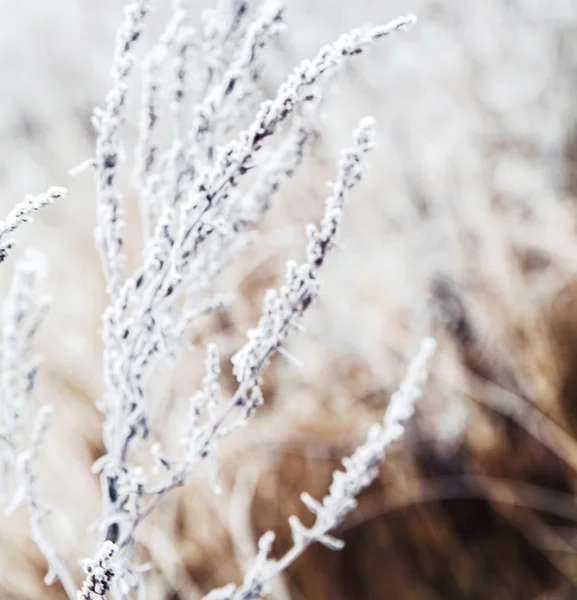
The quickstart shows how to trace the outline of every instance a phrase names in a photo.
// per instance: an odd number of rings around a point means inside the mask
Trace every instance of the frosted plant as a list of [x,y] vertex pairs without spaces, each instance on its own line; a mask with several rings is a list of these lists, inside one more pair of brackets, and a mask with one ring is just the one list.
[[161,496],[171,489],[184,483],[186,476],[198,462],[216,452],[217,442],[232,431],[246,425],[247,420],[262,403],[263,399],[260,387],[262,371],[276,352],[283,352],[282,346],[291,331],[299,328],[300,322],[317,294],[318,286],[317,274],[325,259],[326,254],[336,242],[346,191],[359,181],[362,173],[362,155],[370,150],[373,145],[374,132],[372,119],[364,119],[355,132],[353,148],[343,151],[339,175],[334,186],[334,194],[327,200],[325,214],[320,231],[313,226],[309,228],[309,244],[307,250],[307,261],[300,265],[291,260],[287,264],[285,285],[278,290],[269,290],[265,295],[262,314],[257,327],[248,332],[248,341],[232,358],[234,374],[238,383],[237,390],[227,402],[223,403],[222,394],[218,384],[219,360],[217,347],[212,345],[207,348],[206,371],[202,390],[191,399],[189,406],[189,419],[183,440],[184,455],[179,462],[159,455],[157,446],[155,451],[157,458],[168,471],[172,471],[170,480],[154,489],[154,498],[143,512],[143,516],[149,513]]
[[[37,332],[47,312],[48,303],[45,297],[37,298],[37,286],[43,267],[41,257],[29,250],[26,258],[17,262],[8,295],[3,304],[2,326],[3,338],[0,353],[0,378],[1,382],[0,415],[0,503],[10,502],[4,511],[9,514],[20,508],[26,508],[29,512],[32,538],[48,562],[49,570],[45,578],[46,583],[51,583],[58,577],[69,596],[74,594],[75,584],[61,560],[44,527],[44,520],[49,511],[38,495],[37,477],[39,454],[53,410],[50,405],[43,405],[33,414],[31,398],[40,364],[39,357],[31,354],[32,345]],[[29,198],[13,212],[20,216],[7,219],[8,227],[13,227],[17,221],[24,222],[27,211],[43,206],[64,193],[59,187],[37,198]]]
[[[39,364],[38,358],[30,356],[33,339],[44,316],[48,305],[45,299],[36,299],[36,290],[41,267],[37,257],[29,254],[26,260],[17,262],[9,293],[3,304],[2,319],[3,340],[0,355],[0,374],[2,382],[2,396],[0,430],[3,446],[0,455],[4,465],[15,457],[11,449],[20,447],[26,435],[30,409],[30,395],[33,389]],[[7,478],[3,477],[1,481],[6,482]]]
[[[297,328],[318,292],[318,273],[324,262],[328,251],[335,245],[347,193],[360,181],[364,168],[362,158],[374,145],[374,122],[370,117],[362,120],[354,134],[352,147],[343,151],[337,180],[331,185],[333,193],[327,200],[323,219],[320,228],[311,225],[307,230],[308,242],[305,262],[299,265],[293,261],[288,262],[285,285],[278,290],[269,290],[265,296],[262,316],[257,327],[248,332],[248,342],[233,357],[233,371],[238,383],[237,391],[224,403],[218,381],[219,369],[219,357],[217,347],[212,345],[207,348],[206,373],[202,388],[190,401],[189,419],[183,439],[184,455],[179,459],[165,457],[156,444],[152,449],[154,456],[169,474],[168,480],[147,490],[147,476],[139,466],[115,480],[115,491],[123,500],[121,517],[114,515],[118,530],[111,531],[108,519],[109,535],[113,533],[114,539],[122,549],[133,547],[135,529],[168,491],[185,483],[187,475],[205,458],[215,458],[219,440],[237,429],[246,425],[247,420],[262,403],[261,373],[276,352],[283,352],[282,347],[290,332]],[[100,467],[107,460],[105,456],[95,467]]]
[[46,298],[36,298],[37,286],[42,267],[39,257],[30,252],[25,259],[17,262],[8,295],[3,304],[2,321],[3,340],[0,350],[0,376],[1,380],[0,429],[0,497],[6,503],[10,490],[11,472],[17,462],[18,457],[29,441],[32,416],[31,397],[40,363],[39,357],[31,355],[32,343],[48,307]]
[[14,245],[14,241],[10,239],[5,239],[6,234],[14,232],[21,224],[32,221],[31,213],[41,209],[45,206],[51,204],[56,200],[66,195],[67,189],[59,187],[51,187],[44,193],[37,196],[27,195],[24,200],[16,205],[8,215],[5,220],[0,222],[0,263],[4,262],[9,254]]
[[[418,353],[410,365],[406,376],[399,389],[392,397],[382,423],[373,425],[368,434],[366,442],[357,448],[351,457],[343,459],[344,470],[334,472],[329,492],[320,503],[304,491],[301,495],[302,501],[317,518],[312,527],[306,528],[295,515],[289,518],[293,539],[293,546],[278,560],[268,558],[275,538],[273,531],[269,531],[262,536],[258,544],[258,555],[240,586],[230,585],[214,590],[205,596],[203,600],[255,600],[269,594],[271,581],[288,567],[313,543],[320,543],[335,551],[343,548],[343,542],[328,533],[341,524],[349,512],[357,506],[356,498],[377,476],[379,466],[389,445],[403,436],[406,422],[413,415],[415,403],[421,395],[428,373],[428,363],[436,347],[435,341],[430,338],[424,340]],[[87,579],[78,598],[94,599],[106,592],[115,573],[110,561],[117,551],[116,545],[106,541],[94,561],[87,561]],[[208,348],[207,371],[202,392],[203,398],[194,402],[194,414],[198,416],[197,407],[205,403],[209,415],[214,412],[214,402],[218,402],[220,391],[217,383],[218,372],[214,348]],[[164,458],[158,458],[169,468]]]
[[317,519],[311,528],[305,528],[295,515],[289,518],[293,539],[293,546],[278,560],[268,559],[275,538],[274,533],[269,531],[262,536],[258,545],[258,554],[253,565],[246,575],[242,584],[238,587],[231,585],[210,592],[203,600],[245,600],[261,598],[269,593],[271,580],[283,571],[313,543],[318,542],[334,550],[343,549],[343,542],[328,534],[342,522],[348,513],[356,507],[356,496],[375,479],[387,447],[403,435],[405,422],[413,415],[415,401],[420,397],[427,376],[428,362],[435,349],[435,342],[429,338],[423,341],[419,352],[409,367],[407,375],[399,389],[392,397],[382,425],[373,425],[364,444],[358,447],[351,457],[343,459],[344,471],[335,471],[329,493],[320,503],[305,492],[301,494],[301,499]]
[[93,560],[87,560],[83,561],[83,569],[86,575],[82,588],[77,595],[78,600],[98,600],[98,598],[105,598],[110,588],[110,583],[114,574],[112,561],[117,551],[116,546],[111,542],[107,540],[102,546]]
[[[99,212],[99,231],[116,231],[114,244],[102,245],[102,235],[98,238],[104,265],[116,265],[105,270],[112,301],[105,313],[103,333],[105,393],[99,405],[105,416],[104,437],[107,452],[94,467],[102,472],[103,506],[102,524],[108,538],[126,548],[133,543],[134,526],[149,509],[142,507],[143,498],[152,493],[147,506],[154,507],[160,486],[147,491],[147,476],[142,467],[129,463],[129,449],[136,439],[146,440],[149,432],[147,382],[161,361],[171,360],[181,348],[182,334],[194,324],[200,304],[223,269],[252,238],[246,235],[247,227],[263,216],[273,193],[298,163],[309,135],[298,129],[291,151],[283,150],[280,156],[287,160],[269,171],[240,204],[239,187],[242,178],[255,164],[263,145],[300,106],[317,100],[322,77],[339,66],[347,56],[358,54],[368,44],[413,22],[414,17],[400,18],[387,25],[361,32],[356,30],[323,48],[314,60],[301,63],[279,89],[275,99],[263,102],[252,122],[239,134],[238,139],[212,150],[200,151],[216,122],[223,119],[223,108],[234,88],[236,94],[249,83],[239,75],[239,70],[248,69],[267,40],[276,33],[282,12],[277,2],[265,4],[253,24],[247,28],[235,61],[192,108],[190,126],[183,139],[174,140],[164,153],[152,152],[151,128],[142,136],[137,151],[136,184],[157,207],[147,211],[146,222],[156,211],[161,215],[143,251],[143,265],[121,285],[115,280],[121,271],[120,198],[109,185]],[[287,287],[277,297],[267,296],[262,326],[252,333],[248,345],[235,357],[235,369],[240,387],[231,404],[244,406],[249,414],[261,401],[255,360],[266,364],[271,354],[280,348],[293,320],[279,328],[272,305],[292,307],[291,319],[307,308],[316,292],[316,274],[336,232],[345,193],[359,178],[356,153],[365,151],[372,142],[371,125],[365,121],[341,175],[320,232],[310,231],[308,263],[299,267],[289,264]],[[185,27],[186,16],[179,11],[152,52],[162,55],[173,53],[179,28]],[[94,163],[100,187],[105,170],[114,177],[120,153],[109,148],[104,154],[99,140]],[[134,18],[147,9],[145,3],[132,4],[118,38],[134,40],[138,27]],[[98,141],[106,130],[118,133],[116,110],[97,111]],[[142,113],[149,116],[148,124],[157,122],[153,93],[145,93]],[[256,335],[265,326],[279,338],[262,357],[267,340]],[[211,439],[201,443],[197,451],[201,457],[209,454]],[[168,488],[183,484],[182,477],[175,478]],[[250,94],[235,95],[236,105]],[[128,73],[127,69],[114,68],[113,73]],[[128,44],[117,42],[117,48],[126,48]],[[126,53],[117,52],[124,62]],[[106,160],[113,153],[116,161]],[[114,224],[107,221],[113,213]],[[114,199],[114,209],[107,208]],[[115,148],[121,141],[115,137]],[[252,197],[254,205],[246,204]]]
[[116,188],[117,170],[123,151],[120,141],[120,128],[124,121],[125,103],[128,90],[128,78],[136,61],[131,52],[133,43],[138,39],[142,30],[142,22],[150,7],[148,0],[141,0],[130,3],[125,10],[125,20],[117,34],[115,52],[112,69],[113,85],[106,97],[104,109],[94,111],[92,122],[97,132],[96,155],[94,166],[96,172],[99,215],[97,233],[97,243],[101,250],[102,263],[108,282],[108,290],[112,295],[118,286],[123,272],[123,262],[121,252],[124,234],[124,221],[121,204],[121,194]]
[[[261,318],[231,361],[237,389],[227,396],[220,384],[220,352],[215,344],[207,345],[202,388],[188,400],[188,419],[182,435],[179,457],[150,442],[150,411],[156,401],[149,382],[161,366],[168,371],[185,348],[188,334],[206,315],[222,309],[232,298],[214,292],[220,275],[256,237],[253,230],[273,205],[279,190],[303,162],[316,133],[319,110],[333,73],[350,57],[361,54],[367,46],[396,31],[403,31],[416,20],[411,14],[380,26],[346,33],[295,68],[271,99],[262,99],[258,81],[267,45],[281,30],[284,7],[280,1],[266,1],[251,15],[245,2],[222,2],[218,9],[204,12],[199,30],[194,29],[184,0],[176,0],[166,27],[142,61],[141,107],[132,181],[139,203],[143,244],[141,265],[130,275],[126,274],[124,205],[118,177],[126,154],[120,131],[126,120],[130,78],[137,66],[134,46],[141,36],[151,1],[134,0],[126,7],[124,21],[116,37],[111,89],[91,120],[97,132],[95,155],[75,170],[93,169],[96,183],[97,209],[96,245],[100,253],[110,302],[103,315],[104,392],[97,405],[104,417],[103,434],[105,453],[92,467],[100,476],[103,509],[99,523],[104,543],[95,558],[85,563],[86,578],[78,598],[97,599],[111,590],[116,599],[142,592],[141,567],[132,563],[139,525],[170,491],[185,484],[190,474],[205,460],[211,461],[213,485],[218,492],[217,454],[220,440],[245,426],[263,402],[262,373],[276,353],[291,358],[284,346],[290,334],[301,329],[303,318],[318,295],[320,271],[338,240],[345,201],[364,174],[366,154],[374,147],[375,121],[365,117],[354,131],[352,145],[343,151],[320,225],[308,225],[305,260],[287,262],[284,285],[265,294]],[[317,516],[317,524],[308,531],[292,517],[294,548],[279,562],[268,559],[273,537],[269,532],[261,539],[257,561],[241,587],[215,591],[211,597],[256,598],[265,594],[267,582],[315,540],[335,548],[339,543],[328,535],[354,506],[356,495],[371,482],[387,445],[400,436],[418,394],[432,344],[426,343],[399,392],[393,399],[383,427],[375,426],[367,442],[345,464],[345,473],[337,473],[329,494],[321,505],[305,495],[303,499]],[[36,494],[35,463],[48,412],[42,410],[37,433],[32,435],[32,447],[21,462],[22,487],[17,501],[30,509],[34,523],[41,527],[42,514]],[[50,565],[49,579],[59,577],[70,599],[76,597],[70,577],[44,536],[33,534]],[[152,455],[157,468],[150,470],[143,449]],[[64,192],[55,188],[37,203]]]

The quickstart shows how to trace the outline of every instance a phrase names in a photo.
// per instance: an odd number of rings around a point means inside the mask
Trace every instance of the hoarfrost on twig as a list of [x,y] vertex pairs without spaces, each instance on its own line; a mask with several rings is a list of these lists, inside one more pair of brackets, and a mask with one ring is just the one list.
[[119,163],[123,157],[120,129],[125,119],[126,101],[128,89],[128,79],[134,67],[135,59],[132,53],[132,46],[141,35],[143,28],[143,21],[150,8],[150,0],[133,0],[125,9],[125,18],[123,24],[117,33],[112,72],[113,84],[106,97],[104,109],[95,109],[92,121],[97,134],[95,159],[84,164],[94,167],[95,171],[98,202],[98,223],[96,233],[96,241],[107,282],[108,292],[114,297],[118,290],[124,270],[124,258],[122,254],[124,239],[124,215],[121,199],[121,194],[116,187],[116,181]]
[[[43,264],[40,256],[29,250],[25,258],[17,262],[8,296],[4,302],[2,318],[3,337],[0,355],[0,502],[7,502],[11,489],[10,483],[15,481],[18,485],[5,512],[10,513],[20,508],[28,509],[33,540],[46,559],[49,569],[44,581],[49,585],[59,578],[70,600],[75,598],[75,583],[62,561],[44,526],[44,520],[50,512],[41,501],[38,489],[38,479],[40,451],[54,409],[48,405],[41,406],[33,419],[30,401],[40,363],[38,356],[30,356],[34,339],[49,306],[46,298],[37,298],[37,284],[43,269]],[[41,207],[53,198],[62,195],[59,189],[38,202]]]
[[76,596],[77,600],[98,600],[104,598],[110,589],[112,580],[114,576],[113,560],[117,552],[117,548],[111,541],[105,541],[94,558],[83,561],[83,569],[86,576],[81,589]]
[[217,379],[218,373],[216,347],[208,347],[203,390],[190,401],[189,418],[183,441],[185,455],[181,460],[162,457],[169,474],[169,479],[146,493],[152,497],[135,517],[121,546],[128,545],[138,524],[155,508],[165,494],[184,483],[189,473],[205,458],[214,457],[220,440],[233,431],[246,425],[247,421],[264,401],[261,389],[261,373],[276,352],[280,351],[290,332],[296,329],[317,295],[319,282],[317,277],[328,253],[335,245],[339,232],[340,220],[348,192],[359,182],[364,170],[363,158],[374,146],[375,126],[374,119],[366,117],[354,132],[352,146],[342,152],[337,179],[331,186],[333,192],[326,201],[325,212],[320,229],[310,225],[308,229],[307,261],[299,265],[293,261],[287,262],[286,283],[278,290],[269,290],[265,295],[262,315],[257,326],[248,332],[246,345],[233,356],[233,372],[239,384],[235,392],[223,405]]
[[[283,345],[318,294],[318,272],[338,238],[344,200],[363,174],[362,156],[374,145],[374,121],[365,118],[355,132],[353,145],[341,155],[340,167],[320,225],[307,228],[306,260],[302,263],[288,261],[284,286],[266,293],[259,325],[249,332],[246,345],[233,356],[233,372],[239,386],[230,398],[223,398],[219,383],[219,357],[216,347],[208,347],[202,389],[190,401],[190,416],[183,442],[183,457],[167,457],[159,445],[152,445],[156,471],[167,478],[153,485],[146,469],[132,462],[131,451],[135,441],[149,438],[149,381],[161,364],[174,360],[189,326],[211,305],[216,311],[223,302],[207,300],[220,273],[252,239],[250,230],[268,210],[277,191],[301,163],[315,130],[315,113],[330,75],[349,57],[359,54],[371,43],[414,22],[412,14],[367,30],[354,30],[321,49],[312,61],[303,61],[282,84],[273,99],[262,102],[255,116],[237,138],[219,146],[236,124],[236,117],[254,107],[256,73],[265,47],[282,25],[283,4],[276,0],[263,3],[255,17],[248,20],[244,2],[227,3],[225,20],[213,11],[204,11],[199,33],[190,28],[184,1],[176,0],[166,30],[144,60],[140,126],[133,181],[139,196],[144,244],[142,265],[127,279],[124,273],[124,219],[121,193],[117,188],[118,169],[124,156],[120,132],[125,116],[128,80],[135,63],[131,48],[142,32],[143,20],[150,8],[148,0],[133,0],[125,11],[125,20],[118,33],[112,73],[113,83],[102,109],[95,109],[93,120],[97,133],[95,158],[84,165],[95,168],[98,202],[98,226],[96,234],[111,302],[103,314],[104,392],[97,406],[104,414],[103,436],[106,452],[93,466],[100,473],[103,501],[101,524],[106,539],[119,545],[116,561],[118,585],[124,586],[134,571],[130,561],[136,528],[168,491],[183,484],[191,471],[206,457],[212,462],[215,486],[218,441],[243,425],[262,403],[261,373],[276,352],[287,354]],[[172,137],[163,152],[155,136],[160,113],[162,68],[172,61],[170,107],[173,118]],[[186,58],[191,50],[198,51],[207,69],[206,88],[196,101]],[[293,126],[285,140],[260,166],[257,159],[264,146],[294,116]],[[252,188],[241,197],[238,185],[257,166],[263,167]],[[303,107],[312,107],[308,117]]]
[[[308,225],[305,261],[288,261],[284,285],[265,294],[261,319],[248,333],[245,345],[231,358],[237,389],[227,398],[220,385],[220,356],[217,345],[207,345],[201,389],[190,399],[188,419],[183,431],[181,457],[168,457],[158,443],[150,447],[158,480],[153,486],[147,470],[128,459],[133,441],[149,436],[147,384],[161,361],[174,359],[192,322],[225,306],[228,297],[213,294],[217,276],[253,238],[250,230],[264,217],[281,185],[294,174],[315,134],[324,85],[341,64],[378,39],[415,23],[412,14],[373,28],[352,31],[321,49],[314,59],[302,61],[271,99],[260,103],[255,116],[233,141],[223,141],[255,107],[260,94],[257,83],[265,47],[281,29],[284,3],[279,0],[264,1],[256,15],[247,18],[247,4],[241,0],[223,0],[216,9],[203,11],[200,33],[191,28],[184,0],[174,0],[171,17],[160,39],[142,62],[143,86],[133,182],[139,197],[144,247],[142,265],[129,277],[125,277],[124,238],[124,208],[117,180],[124,153],[120,131],[125,119],[130,76],[137,62],[132,49],[141,34],[151,0],[131,0],[116,38],[111,85],[102,108],[95,108],[92,121],[97,133],[95,155],[80,167],[95,170],[98,218],[95,234],[111,303],[103,314],[104,393],[97,407],[104,413],[103,438],[107,453],[92,466],[101,476],[103,511],[100,523],[107,538],[93,559],[84,562],[85,579],[79,592],[43,527],[48,510],[40,501],[38,492],[39,452],[53,411],[49,405],[39,408],[32,428],[29,401],[39,363],[29,357],[32,342],[46,309],[46,302],[34,298],[39,266],[32,261],[19,263],[3,314],[4,337],[0,357],[0,494],[7,500],[11,482],[19,481],[9,509],[28,508],[33,538],[48,562],[47,584],[59,578],[70,600],[102,600],[111,589],[125,599],[133,590],[140,591],[139,568],[130,564],[136,529],[170,490],[182,485],[204,458],[211,461],[214,488],[218,490],[217,455],[220,440],[244,426],[263,402],[262,373],[276,353],[290,356],[283,346],[318,296],[319,274],[329,251],[337,244],[345,200],[364,174],[364,155],[374,147],[375,120],[365,117],[354,131],[352,146],[343,151],[320,226]],[[257,557],[239,587],[231,585],[206,595],[209,600],[250,600],[266,595],[270,581],[314,541],[335,549],[343,544],[329,534],[356,505],[356,497],[374,478],[387,446],[402,435],[426,375],[426,365],[435,344],[428,340],[411,366],[407,378],[392,399],[383,424],[372,427],[367,442],[343,462],[344,470],[336,472],[328,495],[320,503],[305,493],[301,499],[316,516],[316,523],[308,529],[294,516],[289,519],[294,545],[280,560],[269,559],[275,535],[270,531],[259,539]],[[0,224],[0,263],[6,258],[14,242],[3,237],[31,218],[29,214],[65,195],[65,188],[51,188],[43,195],[26,197]],[[162,152],[157,137],[164,67],[169,62],[171,70],[168,87],[172,129],[168,146]],[[265,145],[294,116],[292,127],[284,140],[261,165],[257,157]],[[193,89],[203,76],[192,72],[189,62],[191,51],[197,51],[205,68],[204,89]],[[262,169],[247,193],[240,194],[238,185],[256,166]]]
[[422,343],[418,353],[411,363],[406,376],[399,389],[393,396],[388,407],[382,424],[372,426],[365,443],[357,448],[353,455],[342,460],[344,471],[335,471],[328,495],[320,503],[305,492],[300,497],[307,507],[316,517],[314,526],[306,528],[295,515],[289,518],[294,545],[278,560],[269,558],[274,540],[273,532],[267,532],[260,538],[258,555],[239,587],[231,585],[210,592],[203,600],[255,600],[269,594],[272,579],[281,573],[313,543],[320,543],[334,550],[342,549],[344,543],[328,533],[341,524],[348,513],[357,506],[356,498],[376,477],[387,447],[403,435],[406,422],[413,415],[415,403],[422,393],[422,389],[427,379],[428,363],[436,347],[435,341],[427,337]]
[[35,196],[28,194],[23,201],[17,204],[10,212],[4,221],[0,221],[0,264],[6,259],[14,245],[14,241],[10,239],[4,239],[6,234],[14,231],[23,223],[32,221],[31,213],[36,211],[60,198],[65,196],[67,192],[66,188],[58,187],[50,187],[46,192]]
[[[134,518],[129,515],[141,504],[141,471],[127,464],[128,451],[133,440],[146,437],[148,433],[147,382],[161,358],[169,356],[178,342],[176,334],[182,335],[182,320],[186,314],[179,308],[179,298],[193,301],[209,288],[214,278],[238,250],[242,228],[236,230],[230,226],[234,213],[233,192],[238,179],[249,170],[265,139],[274,133],[301,104],[318,99],[317,84],[322,76],[339,66],[347,56],[356,55],[371,42],[412,23],[413,17],[402,17],[388,24],[363,31],[355,30],[322,49],[313,61],[304,61],[280,88],[274,100],[264,102],[252,124],[234,141],[219,149],[214,162],[196,172],[187,202],[176,208],[167,207],[159,220],[155,232],[145,247],[143,266],[118,289],[118,293],[104,316],[103,340],[104,344],[105,392],[100,405],[105,414],[104,439],[108,453],[99,463],[105,500],[104,518],[110,523],[107,536],[116,542],[126,524]],[[231,402],[232,406],[242,406],[248,415],[261,403],[258,369],[245,378],[248,361],[258,361],[247,369],[254,369],[260,361],[263,368],[272,354],[281,348],[285,336],[316,294],[316,272],[331,245],[339,223],[341,202],[345,191],[358,180],[358,159],[354,159],[339,181],[320,229],[309,229],[309,262],[298,267],[292,262],[287,267],[287,284],[278,294],[271,292],[265,300],[264,326],[276,328],[279,340],[259,357],[257,345],[265,343],[253,331],[245,349],[235,357],[235,371],[243,381]],[[358,151],[369,141],[360,137]],[[277,20],[276,12],[271,11],[267,19]],[[284,317],[279,316],[281,307],[289,311]],[[269,318],[266,313],[271,310],[277,315]],[[170,486],[181,485],[177,477]],[[212,433],[205,444],[212,445]],[[231,411],[227,410],[222,419],[226,420]],[[227,428],[239,426],[238,420]]]

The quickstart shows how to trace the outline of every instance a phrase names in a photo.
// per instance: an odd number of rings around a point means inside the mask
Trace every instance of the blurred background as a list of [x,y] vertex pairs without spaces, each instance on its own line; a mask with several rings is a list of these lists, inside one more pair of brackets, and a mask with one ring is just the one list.
[[[190,395],[202,371],[202,344],[216,339],[227,360],[242,343],[246,330],[257,322],[264,290],[281,282],[286,258],[303,256],[305,225],[321,216],[327,181],[336,174],[338,155],[361,117],[375,116],[378,136],[369,174],[355,191],[347,209],[341,249],[332,254],[322,276],[322,295],[307,317],[305,334],[293,335],[288,346],[301,365],[274,360],[265,377],[266,404],[248,432],[240,432],[227,442],[220,457],[224,492],[215,497],[203,470],[184,489],[175,491],[141,529],[139,557],[155,565],[146,578],[149,598],[197,599],[213,587],[238,580],[255,554],[255,539],[269,528],[277,532],[276,555],[290,546],[289,514],[311,521],[298,497],[303,490],[322,498],[334,469],[363,439],[370,424],[380,419],[423,335],[432,333],[440,343],[428,387],[407,435],[387,456],[379,481],[368,489],[338,534],[347,544],[341,553],[315,546],[297,561],[274,590],[274,599],[514,599],[577,598],[577,235],[577,4],[572,0],[290,0],[286,14],[287,27],[268,49],[260,86],[268,97],[298,62],[351,28],[414,12],[420,21],[410,32],[390,37],[348,62],[333,83],[308,161],[284,190],[264,225],[262,239],[225,275],[224,287],[239,293],[235,304],[196,333],[200,351],[186,358],[179,380]],[[122,0],[0,0],[0,206],[3,215],[27,193],[39,194],[52,184],[69,187],[69,198],[41,212],[17,234],[18,249],[0,271],[1,290],[6,290],[15,260],[31,245],[46,254],[48,271],[41,288],[53,299],[37,348],[45,358],[35,400],[55,404],[56,413],[43,458],[39,487],[53,510],[49,526],[59,549],[80,582],[79,558],[92,555],[99,536],[86,530],[100,513],[99,483],[88,467],[103,453],[96,402],[102,389],[100,315],[106,303],[99,258],[94,248],[95,194],[90,174],[71,179],[67,170],[93,154],[94,134],[88,118],[107,92],[115,32],[122,18]],[[9,518],[0,517],[0,597],[13,600],[65,598],[60,586],[44,587],[45,562],[32,543],[25,510]],[[153,43],[169,12],[168,3],[158,2],[141,49]],[[175,435],[179,415],[163,406],[161,440]],[[125,126],[128,154],[137,136],[135,119]],[[128,224],[134,256],[138,257],[138,221]],[[134,216],[135,194],[126,185],[126,204]],[[194,2],[191,10],[196,16],[208,3]],[[135,116],[138,100],[136,85],[130,109]]]

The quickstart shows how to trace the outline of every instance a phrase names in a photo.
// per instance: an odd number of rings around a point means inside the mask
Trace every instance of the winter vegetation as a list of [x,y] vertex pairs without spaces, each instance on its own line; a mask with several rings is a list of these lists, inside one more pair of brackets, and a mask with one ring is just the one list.
[[0,30],[0,62],[6,86],[0,98],[0,187],[4,220],[0,224],[1,324],[0,379],[0,597],[11,599],[131,598],[216,599],[387,598],[571,598],[575,592],[577,311],[575,302],[577,254],[575,226],[577,9],[570,0],[542,4],[525,0],[373,2],[238,0],[195,2],[121,1],[37,0],[34,12],[11,2]]
[[[366,156],[375,146],[375,119],[364,117],[354,131],[351,145],[343,150],[320,225],[308,224],[305,260],[287,262],[284,285],[265,292],[261,317],[231,361],[237,389],[227,395],[220,386],[221,358],[218,343],[207,344],[201,389],[190,397],[178,455],[170,456],[154,438],[149,413],[156,399],[150,384],[161,366],[172,367],[176,357],[186,351],[189,332],[199,320],[221,310],[235,299],[215,292],[216,280],[254,239],[254,228],[271,208],[282,185],[303,162],[330,75],[348,59],[389,34],[409,28],[416,19],[411,14],[384,25],[346,33],[294,69],[272,99],[261,99],[257,86],[263,53],[282,25],[284,6],[275,0],[267,0],[249,20],[245,2],[233,2],[206,15],[204,31],[192,30],[184,3],[176,0],[165,31],[142,59],[141,106],[133,174],[142,226],[142,264],[127,276],[124,252],[127,224],[118,178],[128,150],[122,139],[133,72],[139,64],[133,49],[144,32],[151,0],[134,0],[124,8],[124,20],[117,34],[112,69],[112,84],[102,108],[96,108],[91,121],[96,131],[95,156],[71,171],[75,175],[91,169],[96,179],[97,219],[95,240],[103,268],[109,303],[103,314],[102,342],[104,390],[96,405],[103,415],[102,429],[105,452],[91,467],[101,481],[102,511],[97,527],[103,540],[94,558],[84,562],[85,579],[80,590],[43,523],[51,516],[38,491],[38,478],[43,469],[42,447],[54,409],[46,403],[34,412],[31,398],[40,364],[30,353],[48,305],[35,297],[41,269],[33,257],[18,262],[4,307],[2,361],[1,473],[7,515],[23,507],[29,512],[31,536],[47,563],[46,585],[60,584],[70,599],[147,597],[142,565],[132,559],[139,527],[170,491],[186,484],[188,476],[203,462],[209,462],[214,493],[220,493],[217,458],[220,441],[246,427],[265,400],[262,390],[263,372],[277,352],[293,361],[285,346],[290,333],[303,329],[304,317],[318,295],[321,270],[330,251],[337,245],[346,199],[364,176]],[[321,503],[304,491],[300,498],[317,519],[309,529],[294,515],[289,518],[294,545],[277,560],[270,556],[275,536],[271,530],[260,537],[257,553],[242,582],[215,589],[204,596],[213,600],[261,598],[270,594],[272,581],[315,541],[337,551],[344,543],[330,534],[356,506],[356,496],[374,480],[387,447],[402,436],[424,382],[435,342],[426,338],[398,392],[393,395],[382,425],[374,425],[365,442],[343,463],[344,471],[335,471],[330,490]],[[0,238],[31,218],[27,215],[66,195],[65,188],[50,188],[44,195],[28,196],[9,213],[0,230]],[[218,65],[221,52],[228,44],[235,50],[231,63]],[[164,148],[157,132],[165,118],[171,135]],[[286,122],[290,128],[281,144],[271,148],[267,138],[282,134]],[[206,65],[196,65],[188,54],[192,48],[201,52]],[[6,239],[0,247],[1,261],[6,258],[14,242]],[[256,115],[237,133],[238,120],[254,111]],[[246,186],[242,180],[254,170],[258,172]],[[141,456],[150,452],[152,467]]]

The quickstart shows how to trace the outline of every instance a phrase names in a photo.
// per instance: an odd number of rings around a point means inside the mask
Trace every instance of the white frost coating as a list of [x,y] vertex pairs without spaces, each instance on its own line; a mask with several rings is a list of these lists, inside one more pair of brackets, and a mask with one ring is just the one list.
[[0,264],[6,259],[14,245],[14,241],[10,239],[4,239],[6,234],[15,231],[21,224],[32,221],[31,213],[37,211],[58,199],[66,196],[67,190],[61,187],[50,187],[46,192],[35,196],[28,194],[23,201],[15,205],[4,221],[0,221]]
[[382,424],[373,425],[364,444],[358,447],[352,456],[343,459],[344,471],[335,471],[328,495],[320,503],[305,492],[301,496],[302,501],[317,518],[312,528],[306,528],[295,515],[289,518],[294,544],[288,552],[278,560],[268,559],[275,537],[273,532],[267,532],[260,538],[258,556],[239,587],[232,585],[212,591],[203,600],[253,600],[264,597],[269,593],[271,580],[286,569],[310,544],[318,542],[336,551],[344,546],[342,541],[328,533],[342,523],[347,514],[357,506],[356,498],[376,477],[387,448],[391,443],[401,438],[404,433],[406,423],[414,411],[415,403],[421,395],[428,373],[428,363],[435,350],[436,342],[428,337],[422,342],[420,350],[409,366],[408,372],[399,389],[392,397]]
[[[283,2],[268,0],[253,15],[245,2],[225,2],[216,10],[205,11],[199,32],[191,28],[185,0],[175,0],[169,21],[157,44],[142,62],[143,84],[133,180],[140,206],[144,241],[141,264],[128,278],[125,273],[123,200],[118,181],[125,153],[121,137],[132,73],[138,61],[132,49],[142,32],[150,1],[134,0],[126,7],[124,21],[116,37],[111,86],[102,108],[95,109],[92,120],[97,133],[94,157],[81,166],[95,171],[98,212],[96,236],[111,304],[103,313],[104,392],[97,406],[104,416],[103,433],[105,453],[92,467],[101,476],[102,512],[99,522],[105,543],[94,560],[86,564],[87,577],[78,598],[103,598],[109,589],[119,598],[142,590],[138,567],[131,564],[138,526],[170,490],[184,484],[191,471],[207,458],[212,466],[214,488],[218,492],[217,461],[219,441],[244,425],[263,402],[262,373],[277,352],[289,357],[283,346],[291,333],[301,328],[301,321],[318,294],[320,272],[328,254],[337,244],[345,201],[364,174],[366,154],[374,147],[375,121],[365,117],[354,131],[352,145],[343,152],[320,225],[308,225],[305,260],[287,262],[284,286],[265,293],[262,316],[231,361],[237,388],[228,396],[222,389],[218,346],[209,343],[205,355],[205,373],[200,390],[189,400],[189,418],[183,430],[181,456],[171,457],[149,440],[152,387],[148,385],[161,366],[171,368],[195,323],[230,302],[229,295],[214,293],[217,277],[255,237],[253,229],[270,209],[280,187],[302,164],[315,133],[318,110],[330,77],[344,62],[387,34],[405,29],[415,21],[411,15],[363,31],[354,30],[322,48],[314,59],[298,65],[270,100],[255,104],[259,94],[258,78],[266,47],[282,28]],[[35,540],[51,565],[49,577],[58,576],[72,599],[70,579],[40,529],[42,516],[35,494],[35,459],[41,436],[34,436],[33,451],[22,455],[19,464],[23,482],[16,500],[31,510]],[[46,195],[27,199],[0,229],[0,237],[27,219],[27,215],[65,192],[53,187]],[[273,536],[268,533],[259,544],[259,558],[247,578],[257,583],[260,571],[266,567]],[[132,450],[136,442],[151,452],[155,466],[139,464]],[[194,71],[188,61],[192,53],[200,54],[200,68]],[[283,140],[267,154],[261,150],[282,136]],[[236,122],[250,113],[254,118]],[[245,177],[256,169],[256,178]],[[329,544],[325,534],[318,539]]]

